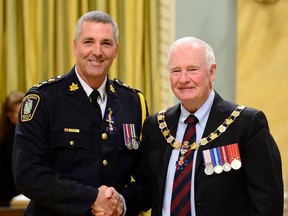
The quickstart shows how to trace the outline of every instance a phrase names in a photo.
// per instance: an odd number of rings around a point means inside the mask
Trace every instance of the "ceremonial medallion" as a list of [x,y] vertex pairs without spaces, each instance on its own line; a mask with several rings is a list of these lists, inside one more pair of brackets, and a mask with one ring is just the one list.
[[183,155],[180,156],[178,161],[176,161],[176,169],[179,170],[183,170],[184,166],[187,166],[188,164],[188,160],[185,160],[185,156]]
[[236,170],[240,169],[242,165],[241,161],[236,158],[235,157],[231,163],[231,167],[235,170]]
[[204,163],[205,167],[204,172],[206,175],[212,175],[214,172],[214,168],[212,162],[210,151],[209,149],[207,150],[203,150],[202,153],[204,159]]
[[223,164],[223,169],[226,173],[227,172],[231,170],[231,165],[230,164],[226,162],[226,163]]
[[223,167],[222,166],[218,164],[218,166],[217,164],[214,168],[215,173],[219,174],[222,173],[223,169]]
[[138,149],[139,145],[139,144],[136,139],[137,138],[132,138],[132,148],[134,149]]
[[[223,133],[225,133],[230,124],[232,124],[240,114],[245,107],[246,106],[237,106],[228,118],[224,120],[224,122],[220,125],[218,127],[215,131],[210,133],[207,137],[202,138],[200,141],[191,143],[183,143],[181,147],[179,140],[178,142],[171,134],[167,124],[165,120],[165,114],[166,110],[162,110],[157,114],[158,125],[161,132],[167,143],[171,145],[175,149],[179,149],[182,156],[176,162],[177,167],[181,167],[179,169],[185,165],[184,156],[187,152],[197,149],[201,146],[204,146],[213,140],[217,138]],[[204,169],[205,174],[210,175],[214,173],[220,174],[223,170],[227,172],[231,170],[231,160],[233,157],[229,154],[232,153],[231,149],[227,149],[223,146],[218,148],[215,148],[215,152],[210,152],[210,150],[202,150],[203,155],[205,168]],[[240,163],[240,167],[239,166],[239,162],[235,162],[234,168],[241,167],[240,154],[238,148],[238,143],[237,146],[236,153],[238,149],[238,154],[233,154],[234,156],[238,156]]]
[[223,158],[223,169],[226,173],[227,172],[231,170],[231,167],[229,159],[230,158],[229,155],[227,148],[227,146],[221,146],[220,149],[221,158]]
[[205,174],[208,175],[212,175],[214,173],[214,169],[212,165],[213,164],[206,164],[206,166],[204,170]]
[[105,119],[107,123],[108,121],[108,126],[106,127],[106,131],[109,131],[110,134],[114,134],[114,133],[116,130],[116,128],[114,124],[114,114],[111,108],[109,108],[106,113],[105,115]]
[[220,154],[219,148],[212,148],[214,149],[210,149],[211,159],[212,157],[212,162],[214,169],[215,173],[218,174],[222,173],[223,170],[221,157]]
[[238,149],[238,145],[239,144],[235,143],[233,144],[232,144],[228,146],[230,154],[231,160],[232,160],[231,163],[231,167],[235,170],[237,170],[241,168],[242,164],[240,156],[239,147]]
[[127,142],[126,145],[129,150],[133,149],[132,148],[132,143],[131,142]]
[[[240,115],[240,112],[246,107],[244,106],[237,106],[236,108],[227,119],[225,119],[223,123],[213,132],[208,136],[203,138],[198,142],[196,142],[189,144],[189,147],[187,151],[195,150],[196,149],[200,147],[198,146],[203,146],[215,139],[217,138],[223,133],[227,130],[228,126],[234,122],[236,118]],[[166,110],[162,110],[158,113],[157,117],[159,128],[161,131],[168,144],[170,144],[173,148],[178,149],[180,148],[179,141],[176,141],[174,137],[170,133],[170,131],[167,124],[165,120],[165,114]]]

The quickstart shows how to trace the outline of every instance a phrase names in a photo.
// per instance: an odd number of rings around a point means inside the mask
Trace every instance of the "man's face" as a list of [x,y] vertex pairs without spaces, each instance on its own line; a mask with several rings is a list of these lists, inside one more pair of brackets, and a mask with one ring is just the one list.
[[89,85],[93,88],[97,88],[101,85],[105,78],[108,73],[109,69],[117,55],[118,51],[118,44],[116,40],[115,41],[113,26],[108,23],[84,22],[81,28],[81,32],[76,42],[74,39],[73,46],[74,54],[76,57],[76,65],[77,71],[83,80]]
[[207,65],[205,48],[200,46],[196,44],[190,44],[186,43],[178,45],[172,52],[170,56],[169,63],[170,81],[171,87],[175,95],[183,104],[186,109],[191,112],[195,112],[198,108],[199,109],[209,96],[212,88],[212,84],[214,81],[216,68],[216,64],[211,67]]

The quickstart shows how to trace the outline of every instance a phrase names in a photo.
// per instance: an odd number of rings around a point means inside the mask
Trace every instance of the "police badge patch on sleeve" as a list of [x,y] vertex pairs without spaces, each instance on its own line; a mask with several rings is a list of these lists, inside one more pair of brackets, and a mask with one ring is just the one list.
[[29,94],[24,98],[22,102],[21,113],[21,121],[23,122],[30,121],[33,117],[40,100],[40,97],[38,95],[34,94]]

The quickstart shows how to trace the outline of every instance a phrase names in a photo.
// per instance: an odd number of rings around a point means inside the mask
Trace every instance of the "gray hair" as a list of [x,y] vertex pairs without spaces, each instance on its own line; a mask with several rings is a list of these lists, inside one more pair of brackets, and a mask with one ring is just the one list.
[[168,60],[169,62],[171,53],[174,49],[174,48],[181,44],[185,43],[189,43],[191,44],[195,43],[199,45],[200,46],[204,47],[206,51],[206,61],[209,66],[216,63],[214,52],[211,46],[205,42],[195,37],[184,37],[175,41],[171,46],[168,52]]
[[118,26],[117,24],[110,15],[104,12],[100,11],[90,11],[79,18],[76,24],[74,35],[74,39],[77,41],[81,32],[81,28],[83,23],[86,22],[106,23],[110,23],[113,26],[114,32],[115,41],[118,42],[119,32]]

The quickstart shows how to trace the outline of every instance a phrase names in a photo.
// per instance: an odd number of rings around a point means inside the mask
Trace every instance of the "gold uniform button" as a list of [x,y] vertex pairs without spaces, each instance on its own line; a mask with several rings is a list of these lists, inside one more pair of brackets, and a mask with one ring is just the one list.
[[102,139],[105,140],[107,139],[107,133],[102,133]]
[[104,166],[107,166],[108,164],[108,162],[105,158],[102,163],[103,163]]
[[69,144],[72,146],[75,144],[73,140],[71,140]]

